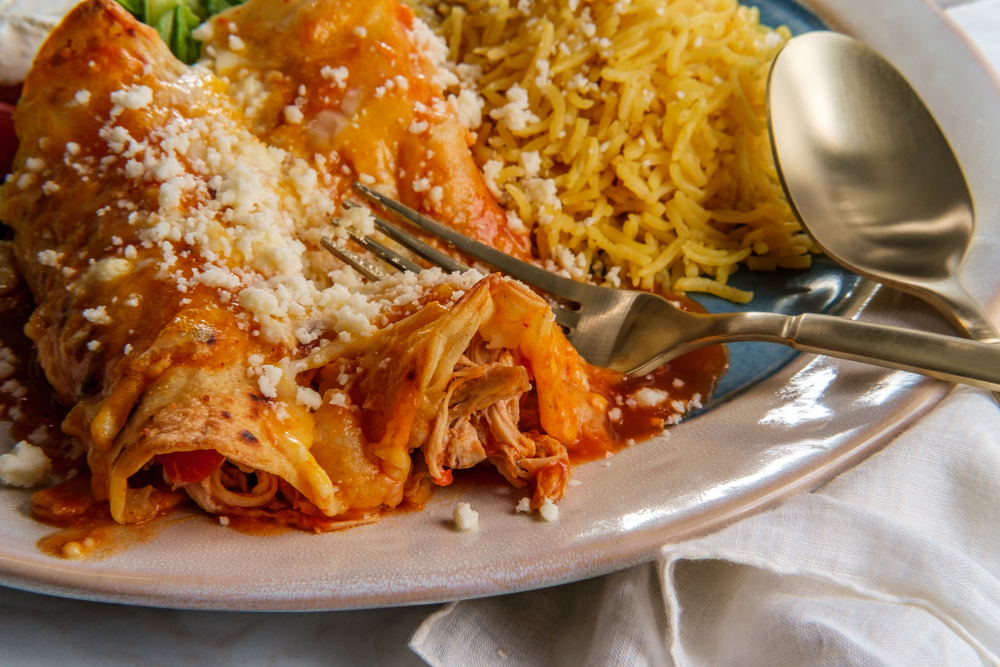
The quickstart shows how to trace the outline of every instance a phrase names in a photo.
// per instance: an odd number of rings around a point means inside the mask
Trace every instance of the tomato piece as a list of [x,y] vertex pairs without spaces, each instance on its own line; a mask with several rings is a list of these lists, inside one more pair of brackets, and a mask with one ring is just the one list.
[[6,103],[0,102],[0,180],[9,173],[18,147],[18,140],[14,130],[13,117],[14,107]]
[[187,483],[197,483],[209,476],[221,465],[226,458],[214,450],[193,450],[195,451],[177,452],[157,455],[155,459],[161,464],[174,484]]

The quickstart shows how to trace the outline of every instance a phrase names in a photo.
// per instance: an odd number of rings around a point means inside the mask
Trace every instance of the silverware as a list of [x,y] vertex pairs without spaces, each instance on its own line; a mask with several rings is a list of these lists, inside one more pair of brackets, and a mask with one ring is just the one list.
[[[516,259],[454,231],[356,182],[353,187],[364,197],[475,258],[568,304],[552,306],[556,321],[563,326],[571,343],[589,363],[631,374],[644,374],[681,354],[713,344],[743,341],[760,341],[786,345],[800,351],[818,353],[992,389],[1000,389],[1000,348],[961,339],[821,315],[807,314],[796,316],[768,313],[701,314],[684,311],[658,295],[640,291],[603,288],[570,280]],[[443,254],[376,216],[376,225],[398,242],[433,263]],[[336,248],[337,254],[375,280],[385,276],[385,271],[366,261],[355,264],[360,258],[326,238],[323,242],[326,248]],[[449,258],[449,270],[465,270],[468,266]]]
[[862,43],[837,33],[819,32],[796,36],[780,51],[773,64],[768,83],[768,123],[775,162],[789,202],[802,225],[823,252],[848,269],[870,279],[923,298],[943,312],[968,338],[993,343],[1000,342],[1000,333],[957,277],[974,231],[973,203],[962,169],[937,123],[912,87],[890,63]]

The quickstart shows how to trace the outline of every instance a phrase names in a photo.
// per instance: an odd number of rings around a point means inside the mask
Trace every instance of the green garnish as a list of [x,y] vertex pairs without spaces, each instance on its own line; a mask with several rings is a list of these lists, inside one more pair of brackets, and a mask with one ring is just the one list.
[[139,20],[156,29],[162,40],[166,43],[177,58],[188,64],[195,62],[200,54],[201,44],[191,36],[192,32],[207,19],[231,7],[242,4],[245,0],[117,0],[119,4]]

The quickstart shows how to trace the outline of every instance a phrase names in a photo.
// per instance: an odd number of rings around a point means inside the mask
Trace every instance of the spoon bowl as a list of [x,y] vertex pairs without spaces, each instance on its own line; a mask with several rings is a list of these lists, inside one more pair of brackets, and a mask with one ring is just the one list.
[[768,83],[768,124],[776,166],[790,206],[819,249],[842,265],[860,275],[927,300],[944,313],[964,335],[980,341],[1000,342],[1000,334],[957,277],[975,229],[972,197],[957,158],[933,116],[904,77],[878,53],[852,38],[832,32],[813,32],[791,39],[774,60]]

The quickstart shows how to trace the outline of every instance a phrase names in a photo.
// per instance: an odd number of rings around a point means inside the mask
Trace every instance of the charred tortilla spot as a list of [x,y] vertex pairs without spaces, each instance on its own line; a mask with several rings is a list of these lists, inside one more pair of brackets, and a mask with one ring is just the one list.
[[249,396],[251,400],[248,406],[248,415],[250,419],[256,420],[260,418],[265,407],[269,400],[261,395],[250,393]]
[[192,337],[199,342],[208,345],[214,345],[218,340],[216,331],[213,328],[205,326],[196,326],[192,332]]
[[226,419],[230,419],[232,418],[231,414],[227,411],[223,410],[222,412],[222,416]]
[[410,369],[412,370],[409,370],[406,376],[406,380],[410,382],[412,382],[416,380],[417,375],[415,369]]
[[240,439],[249,444],[258,444],[258,439],[250,431],[246,430],[242,430],[239,435]]

